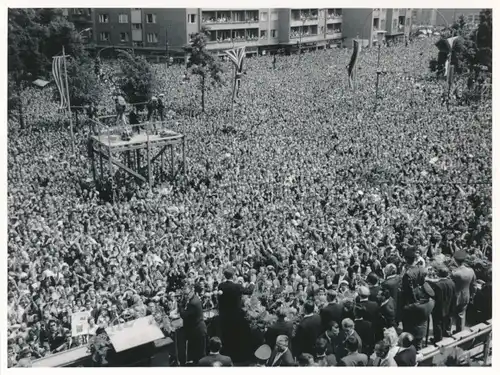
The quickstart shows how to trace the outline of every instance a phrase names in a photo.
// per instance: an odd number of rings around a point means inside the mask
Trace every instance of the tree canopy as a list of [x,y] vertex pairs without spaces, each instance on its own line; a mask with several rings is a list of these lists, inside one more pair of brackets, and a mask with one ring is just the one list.
[[206,49],[208,38],[209,29],[204,28],[200,31],[191,35],[190,44],[184,47],[185,51],[189,56],[187,64],[187,68],[190,69],[191,73],[200,77],[200,86],[202,97],[202,111],[205,111],[205,96],[207,80],[211,81],[213,85],[221,83],[221,78],[222,68],[220,63],[215,59],[213,54]]
[[154,78],[153,70],[151,66],[144,57],[132,55],[126,51],[120,50],[120,60],[121,75],[118,80],[118,86],[125,95],[128,102],[131,103],[145,102],[149,100],[153,92]]
[[63,45],[66,53],[78,60],[86,55],[81,37],[76,30],[74,25],[63,16],[61,10],[49,8],[37,9],[30,9],[10,8],[8,12],[8,71],[16,82],[23,80],[33,80],[37,78],[48,78],[51,70],[52,57],[61,53]]

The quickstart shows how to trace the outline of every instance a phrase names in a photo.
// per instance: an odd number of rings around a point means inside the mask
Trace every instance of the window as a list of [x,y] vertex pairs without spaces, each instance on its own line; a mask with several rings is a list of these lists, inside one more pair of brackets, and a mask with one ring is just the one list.
[[268,13],[266,12],[261,12],[261,21],[267,21],[268,19]]
[[119,14],[119,23],[128,23],[128,14]]
[[141,41],[134,41],[133,44],[134,47],[143,47],[143,42]]
[[273,38],[277,38],[277,30],[275,29],[271,29],[271,37]]
[[128,42],[129,40],[129,34],[126,32],[121,32],[120,35],[120,42]]
[[146,14],[146,23],[156,23],[156,14]]
[[188,23],[192,24],[196,23],[196,14],[188,14]]
[[278,19],[278,12],[276,11],[272,11],[271,14],[271,21],[277,21]]
[[142,24],[138,23],[136,24],[132,24],[132,28],[136,30],[141,30],[142,28]]
[[150,43],[157,43],[158,41],[158,35],[155,33],[148,33],[147,36],[147,42]]
[[99,22],[102,23],[107,23],[109,22],[109,18],[108,14],[100,14],[99,17]]
[[263,39],[267,38],[267,30],[260,30],[260,38]]
[[100,40],[103,41],[109,41],[110,39],[110,33],[108,32],[101,32],[100,35]]

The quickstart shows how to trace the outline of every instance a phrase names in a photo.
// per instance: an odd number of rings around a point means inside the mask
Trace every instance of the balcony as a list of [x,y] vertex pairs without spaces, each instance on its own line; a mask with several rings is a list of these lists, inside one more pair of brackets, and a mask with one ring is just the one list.
[[307,9],[303,10],[292,10],[290,16],[290,26],[294,27],[299,26],[308,26],[317,25],[319,20],[318,9]]
[[210,31],[210,36],[207,45],[208,49],[233,48],[231,47],[251,46],[258,45],[260,41],[258,34],[259,28],[253,28],[251,29],[221,30],[219,31]]
[[208,27],[212,30],[244,29],[251,27],[258,27],[259,21],[259,11],[204,11],[202,14],[202,25]]

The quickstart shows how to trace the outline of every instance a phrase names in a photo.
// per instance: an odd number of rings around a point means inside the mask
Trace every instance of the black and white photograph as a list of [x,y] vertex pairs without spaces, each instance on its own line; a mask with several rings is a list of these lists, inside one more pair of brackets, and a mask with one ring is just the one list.
[[[6,230],[2,263],[5,280],[3,368],[246,367],[492,367],[493,275],[493,2],[435,2],[443,8],[386,8],[338,7],[308,8],[316,3],[297,1],[274,8],[252,8],[253,2],[229,3],[224,8],[205,0],[198,8],[117,8],[74,8],[22,7],[11,1],[6,8],[6,69]],[[478,8],[451,8],[465,3]]]

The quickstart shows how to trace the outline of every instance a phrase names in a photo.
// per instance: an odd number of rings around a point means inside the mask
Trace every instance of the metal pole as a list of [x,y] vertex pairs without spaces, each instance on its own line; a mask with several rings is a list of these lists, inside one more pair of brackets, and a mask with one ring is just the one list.
[[378,89],[379,85],[380,69],[380,58],[381,44],[379,41],[378,50],[377,64],[377,68],[376,75],[377,73],[376,82],[376,87],[375,106],[375,112],[377,108],[378,98]]
[[172,180],[174,176],[174,150],[173,145],[170,145],[170,154],[171,164],[170,173]]
[[152,187],[152,181],[151,164],[150,151],[150,147],[149,130],[147,133],[147,159],[148,177],[149,189],[153,188]]
[[72,144],[72,153],[76,152],[75,151],[75,142],[73,129],[73,125],[71,111],[70,99],[67,72],[66,62],[66,58],[64,45],[63,44],[62,51],[64,68],[65,78],[67,101],[68,112],[70,125],[70,132]]

